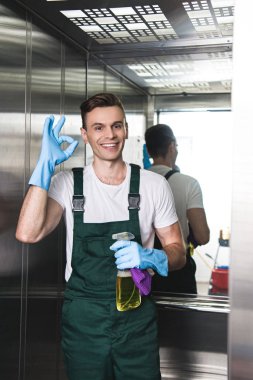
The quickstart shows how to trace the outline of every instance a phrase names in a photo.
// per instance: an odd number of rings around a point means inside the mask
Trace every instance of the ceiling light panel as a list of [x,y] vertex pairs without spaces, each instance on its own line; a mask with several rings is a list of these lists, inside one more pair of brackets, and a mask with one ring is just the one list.
[[60,12],[68,18],[74,19],[75,18],[79,18],[79,17],[81,18],[86,17],[86,14],[84,13],[80,10],[65,10],[67,11],[62,11]]
[[232,36],[233,32],[233,22],[234,4],[234,0],[214,0],[209,3],[207,0],[197,0],[195,1],[183,1],[182,4],[191,22],[197,33],[199,38],[212,38]]
[[110,8],[110,9],[112,12],[113,13],[117,16],[135,15],[136,14],[135,10],[131,7],[121,7],[117,8]]
[[175,31],[169,21],[163,13],[159,5],[144,5],[144,6],[109,8],[74,10],[69,10],[61,11],[61,13],[91,37],[101,44],[114,43],[132,43],[168,40],[171,39],[177,39],[178,37]]
[[161,88],[168,88],[170,92],[187,91],[205,92],[210,93],[214,91],[214,86],[217,92],[228,92],[231,90],[232,76],[232,59],[228,56],[224,56],[218,57],[214,55],[201,60],[195,60],[167,61],[159,62],[155,59],[140,63],[128,65],[129,69],[135,72],[135,74],[143,79],[146,83],[148,87]]

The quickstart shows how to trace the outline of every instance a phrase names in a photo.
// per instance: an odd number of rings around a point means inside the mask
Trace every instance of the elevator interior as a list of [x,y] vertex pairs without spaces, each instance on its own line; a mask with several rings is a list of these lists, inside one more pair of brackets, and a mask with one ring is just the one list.
[[[1,341],[0,376],[3,380],[65,379],[60,347],[60,317],[64,277],[64,227],[62,223],[50,236],[38,244],[30,246],[18,243],[14,236],[19,209],[27,187],[27,181],[36,162],[40,146],[41,128],[45,115],[65,113],[69,121],[64,132],[79,140],[79,106],[84,97],[103,91],[114,92],[121,97],[128,113],[145,115],[146,126],[152,125],[154,114],[167,109],[178,111],[188,109],[231,110],[233,16],[233,1],[151,1],[99,1],[81,1],[49,1],[41,0],[7,1],[1,0],[0,5],[1,23],[0,98],[1,118],[0,122],[2,158],[0,164],[0,248],[1,255],[0,298]],[[227,297],[190,296],[180,297],[158,294],[156,298],[159,315],[162,375],[164,379],[226,379],[228,375],[227,329],[230,304]],[[81,165],[86,161],[86,153],[80,148],[71,161],[63,164],[61,169]]]

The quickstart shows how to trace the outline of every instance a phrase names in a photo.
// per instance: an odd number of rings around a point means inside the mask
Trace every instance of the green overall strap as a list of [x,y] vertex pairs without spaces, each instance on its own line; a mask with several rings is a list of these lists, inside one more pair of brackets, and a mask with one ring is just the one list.
[[130,164],[131,168],[131,172],[130,191],[128,196],[129,208],[128,206],[129,212],[129,216],[130,220],[137,221],[138,221],[139,224],[139,216],[138,214],[140,207],[139,208],[140,202],[139,186],[140,182],[140,168],[139,166],[134,164]]
[[75,222],[82,222],[83,224],[83,219],[84,207],[85,199],[83,193],[83,168],[79,167],[81,168],[74,168],[72,169],[73,173],[74,183],[73,204],[73,208],[72,209],[74,214],[74,218]]

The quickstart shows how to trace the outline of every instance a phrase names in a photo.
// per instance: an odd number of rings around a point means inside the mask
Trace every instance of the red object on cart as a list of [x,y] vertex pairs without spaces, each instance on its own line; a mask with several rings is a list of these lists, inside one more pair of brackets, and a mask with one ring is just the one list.
[[214,262],[214,267],[211,273],[210,281],[209,286],[209,294],[213,295],[228,296],[228,292],[229,260],[230,246],[229,242],[230,234],[226,231],[220,230],[220,235],[218,241],[219,243]]
[[227,267],[223,267],[219,268],[216,268],[212,270],[211,279],[210,283],[211,287],[209,292],[210,294],[223,295],[227,295],[228,293],[228,282],[229,268]]

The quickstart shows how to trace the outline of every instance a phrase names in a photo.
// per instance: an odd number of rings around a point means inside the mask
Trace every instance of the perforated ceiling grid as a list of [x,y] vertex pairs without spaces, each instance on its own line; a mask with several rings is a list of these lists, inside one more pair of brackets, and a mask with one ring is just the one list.
[[82,38],[85,46],[93,54],[132,81],[152,94],[177,93],[230,93],[232,82],[232,42],[233,34],[234,0],[179,0],[175,1],[165,0],[143,1],[125,0],[114,1],[90,0],[83,1],[61,0],[47,0],[47,5],[52,4],[51,10],[57,12],[61,23]]
[[229,55],[217,56],[208,54],[205,59],[204,57],[200,60],[193,60],[189,54],[183,61],[180,55],[178,60],[170,61],[163,60],[161,56],[155,59],[127,65],[129,69],[134,71],[136,75],[141,77],[146,82],[147,86],[162,89],[168,88],[172,92],[212,92],[215,90],[218,92],[227,92],[231,90],[232,66],[232,60]]
[[[76,10],[63,10],[60,12],[78,27],[82,29],[86,34],[100,44],[129,43],[146,42],[167,40],[181,38],[173,28],[168,16],[166,16],[158,4],[148,5],[141,6],[110,8],[100,8]],[[196,38],[216,38],[218,37],[232,35],[233,11],[233,0],[220,1],[214,0],[211,3],[205,0],[184,2],[183,0],[182,5],[188,18],[196,33]]]
[[89,9],[65,11],[60,12],[69,18],[72,22],[100,44],[123,43],[147,42],[174,38],[178,38],[176,33],[158,5],[148,5],[144,6],[126,7],[113,8]]

